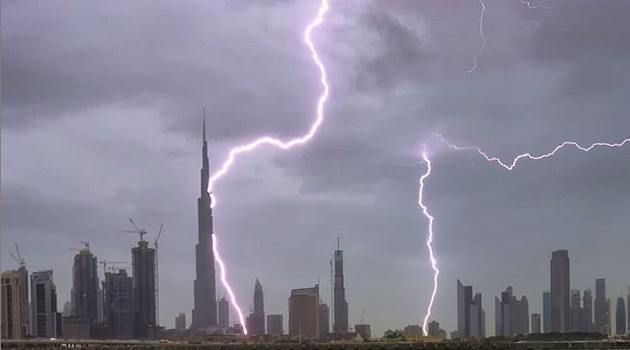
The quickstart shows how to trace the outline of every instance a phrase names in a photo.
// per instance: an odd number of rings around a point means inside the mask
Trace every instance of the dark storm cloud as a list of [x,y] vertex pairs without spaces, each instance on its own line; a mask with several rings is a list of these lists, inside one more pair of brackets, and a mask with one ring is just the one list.
[[[530,298],[530,312],[541,312],[540,292],[548,287],[548,260],[552,249],[569,248],[575,288],[593,287],[595,277],[606,277],[614,294],[627,284],[627,274],[616,261],[627,259],[628,149],[597,149],[587,155],[568,148],[551,160],[522,162],[511,172],[485,161],[473,152],[454,153],[442,146],[433,134],[439,132],[458,145],[479,145],[492,154],[508,157],[527,151],[544,153],[566,138],[586,144],[601,140],[613,142],[630,136],[628,53],[630,27],[623,17],[630,10],[625,2],[540,1],[559,10],[529,9],[518,1],[488,1],[483,31],[489,42],[480,52],[479,2],[405,1],[333,2],[325,23],[312,34],[329,74],[331,93],[324,124],[311,142],[288,153],[269,148],[238,159],[232,172],[218,183],[215,226],[231,278],[246,310],[250,303],[254,279],[262,279],[268,311],[287,314],[286,302],[290,289],[314,284],[319,277],[328,289],[328,260],[340,235],[345,253],[346,277],[352,323],[365,308],[376,336],[386,329],[418,323],[429,297],[431,275],[425,243],[426,225],[417,205],[418,179],[426,165],[390,167],[394,164],[417,162],[424,143],[433,161],[433,175],[427,180],[426,201],[436,219],[436,248],[442,273],[434,316],[448,332],[455,329],[454,288],[457,277],[483,293],[489,331],[493,322],[491,298],[510,284]],[[172,326],[172,316],[191,309],[196,235],[196,200],[199,189],[201,108],[207,107],[211,166],[215,169],[230,147],[264,133],[286,138],[301,135],[312,122],[319,86],[317,71],[302,40],[303,29],[315,13],[317,4],[298,1],[161,3],[2,2],[2,247],[21,243],[31,270],[52,266],[63,303],[68,297],[72,252],[66,249],[87,238],[99,259],[126,260],[137,237],[124,233],[130,216],[152,232],[163,222],[167,225],[160,253],[162,323]],[[479,55],[477,70],[469,75],[475,53]],[[3,267],[11,263],[3,248]]]

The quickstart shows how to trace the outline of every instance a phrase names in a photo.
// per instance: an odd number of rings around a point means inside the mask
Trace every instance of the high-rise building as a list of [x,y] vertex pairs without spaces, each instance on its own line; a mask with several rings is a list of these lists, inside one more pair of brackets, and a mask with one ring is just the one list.
[[550,291],[544,291],[543,294],[543,332],[546,333],[550,333],[551,331],[551,295]]
[[22,291],[20,283],[20,275],[18,271],[14,270],[10,271],[4,271],[1,275],[1,300],[2,314],[1,331],[2,339],[21,339],[26,335],[21,328],[22,320],[22,316],[21,312],[22,308],[22,301],[20,297]]
[[324,303],[319,305],[319,340],[326,340],[329,332],[330,334],[330,325],[329,327],[330,319],[330,311],[328,305]]
[[177,330],[184,331],[186,330],[186,314],[181,312],[180,312],[178,316],[175,319],[175,327]]
[[605,334],[610,334],[611,330],[610,300],[606,296],[606,283],[605,279],[601,278],[596,280],[596,290],[594,302],[594,319],[595,331]]
[[511,286],[508,286],[505,292],[501,292],[501,299],[495,296],[495,334],[498,336],[510,337],[519,334],[529,334],[529,307],[527,298],[523,295],[519,301],[513,294],[513,290]]
[[57,323],[58,319],[57,306],[57,300],[56,287],[53,281],[53,270],[43,271],[33,272],[31,276],[31,290],[32,330],[31,334],[35,337],[42,338],[49,338],[58,336],[58,327]]
[[343,252],[340,248],[339,237],[338,240],[338,249],[334,251],[334,307],[333,311],[334,315],[333,324],[333,333],[348,333],[348,304],[345,297],[345,292],[343,268]]
[[298,337],[310,339],[317,339],[319,336],[319,285],[310,288],[292,289],[289,301],[289,336]]
[[552,252],[550,280],[551,288],[551,331],[562,333],[570,331],[570,262],[567,250],[557,250]]
[[148,242],[142,239],[138,243],[137,247],[132,248],[133,286],[133,301],[134,315],[135,337],[142,339],[146,339],[153,336],[156,325],[156,300],[155,277],[155,250],[148,247]]
[[485,336],[485,315],[484,311],[482,307],[482,296],[480,293],[476,293],[472,301],[470,308],[470,336],[477,338]]
[[197,201],[198,209],[198,243],[195,248],[196,252],[196,278],[194,282],[194,308],[192,312],[192,323],[191,328],[198,329],[207,329],[208,327],[217,326],[217,311],[214,258],[212,249],[213,239],[213,223],[211,203],[211,198],[207,188],[209,183],[209,170],[208,147],[206,137],[205,110],[204,112],[203,135],[202,166],[201,173],[200,196]]
[[485,312],[482,307],[482,297],[480,293],[477,293],[473,299],[473,290],[472,286],[465,286],[457,279],[457,307],[458,329],[457,333],[460,338],[481,337],[485,336]]
[[617,300],[616,311],[616,324],[615,328],[616,330],[615,334],[622,335],[626,333],[626,309],[624,299],[623,297],[619,297]]
[[594,327],[593,324],[593,302],[592,291],[589,289],[585,289],[584,291],[582,303],[582,307],[584,311],[584,321],[585,327],[587,332],[593,332]]
[[458,278],[457,283],[457,313],[458,327],[457,331],[460,338],[470,338],[470,307],[472,303],[472,286],[464,286]]
[[440,323],[434,320],[428,324],[428,335],[431,336],[439,336],[440,332]]
[[221,329],[227,329],[229,326],[229,301],[223,296],[218,302],[218,324]]
[[532,313],[531,316],[531,333],[541,333],[541,314],[537,313]]
[[97,272],[98,263],[96,258],[89,249],[87,243],[85,248],[81,250],[74,256],[73,270],[73,287],[71,291],[72,309],[72,315],[78,318],[86,319],[88,324],[90,325],[90,329],[94,329],[98,323],[98,304],[99,284]]
[[587,332],[587,326],[585,316],[585,311],[581,303],[582,301],[579,289],[575,289],[571,291],[571,305],[570,309],[571,319],[569,331],[574,332]]
[[627,326],[629,329],[630,331],[630,286],[628,287],[627,304],[626,302],[627,310]]
[[104,327],[106,332],[111,338],[118,339],[130,339],[134,337],[135,328],[134,330],[134,294],[133,281],[132,277],[128,276],[126,269],[120,269],[117,273],[109,272],[105,272],[105,281],[103,282],[104,302],[103,310],[104,312]]
[[267,330],[269,335],[283,335],[283,315],[281,314],[269,314],[271,315],[267,315]]

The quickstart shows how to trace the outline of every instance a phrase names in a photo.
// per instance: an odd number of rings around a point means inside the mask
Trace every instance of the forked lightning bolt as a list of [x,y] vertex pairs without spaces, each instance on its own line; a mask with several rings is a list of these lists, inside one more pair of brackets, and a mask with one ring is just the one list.
[[434,217],[430,213],[424,201],[424,194],[425,180],[431,175],[431,162],[425,150],[422,155],[424,161],[427,165],[427,171],[420,177],[419,184],[419,198],[418,203],[422,210],[423,214],[428,219],[428,235],[426,243],[429,250],[431,265],[434,272],[433,282],[434,282],[430,300],[423,322],[423,331],[424,335],[428,335],[427,324],[429,318],[431,314],[431,310],[437,293],[439,270],[437,266],[437,261],[434,255],[432,244],[434,235],[433,228]]
[[[310,50],[313,59],[320,73],[323,91],[319,97],[316,110],[316,119],[306,134],[300,137],[285,141],[269,136],[265,136],[257,139],[247,144],[241,145],[231,149],[227,158],[217,172],[212,175],[209,180],[208,189],[211,199],[212,207],[216,206],[216,198],[213,192],[215,188],[215,182],[227,174],[227,173],[239,154],[250,152],[263,145],[272,145],[282,149],[288,149],[305,143],[312,139],[316,133],[324,119],[324,107],[329,95],[329,87],[327,81],[325,68],[319,57],[311,39],[311,34],[313,30],[323,22],[324,16],[329,9],[329,0],[322,0],[316,17],[307,27],[304,33],[304,41]],[[225,264],[220,257],[218,246],[218,242],[216,242],[216,234],[213,234],[213,246],[214,256],[220,268],[221,280],[225,289],[227,290],[232,304],[235,308],[242,326],[244,334],[248,333],[242,311],[234,293],[228,282]]]
[[533,155],[529,153],[524,153],[517,156],[510,162],[503,162],[499,157],[490,156],[478,147],[474,146],[459,146],[449,143],[441,134],[436,136],[446,145],[450,148],[456,150],[472,150],[477,152],[490,162],[495,162],[507,170],[511,170],[515,167],[519,160],[523,159],[538,160],[550,157],[556,154],[560,150],[566,146],[573,146],[582,151],[587,152],[596,147],[621,147],[630,142],[630,138],[627,138],[617,143],[612,143],[596,142],[587,147],[582,146],[576,142],[570,141],[566,141],[557,146],[550,152],[538,155]]

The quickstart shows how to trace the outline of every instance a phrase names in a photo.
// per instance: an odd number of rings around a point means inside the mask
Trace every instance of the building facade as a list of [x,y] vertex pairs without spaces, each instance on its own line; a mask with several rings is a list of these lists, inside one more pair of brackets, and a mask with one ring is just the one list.
[[20,276],[18,271],[12,270],[14,271],[4,271],[1,275],[1,313],[2,317],[1,328],[1,333],[2,339],[21,339],[26,335],[22,329],[22,301],[20,297],[22,291],[22,287],[20,284]]
[[221,329],[225,329],[229,328],[229,302],[224,295],[218,302],[218,324]]
[[289,301],[289,335],[293,337],[298,337],[304,339],[317,339],[319,336],[319,285],[315,285],[314,287],[310,288],[292,289]]
[[334,288],[333,315],[334,313],[333,322],[333,333],[348,333],[348,304],[345,295],[345,290],[343,268],[343,252],[340,248],[339,238],[338,241],[338,249],[334,251]]
[[319,305],[319,340],[326,340],[327,336],[330,332],[330,310],[327,304],[323,303]]
[[281,314],[269,314],[271,315],[267,315],[267,330],[269,335],[283,335],[283,315]]
[[141,339],[145,339],[153,337],[156,325],[156,300],[155,277],[155,250],[148,247],[148,242],[144,240],[140,240],[137,247],[132,248],[133,286],[133,301],[135,337]]
[[518,334],[529,334],[529,305],[526,296],[522,296],[519,301],[513,294],[513,288],[509,285],[505,292],[501,292],[501,299],[495,296],[495,334],[498,336],[511,337]]
[[479,292],[473,297],[473,290],[472,286],[465,286],[457,279],[457,310],[458,328],[457,333],[459,337],[464,339],[474,337],[485,337],[485,312],[482,306],[482,296]]
[[596,280],[596,290],[594,302],[594,319],[595,331],[605,334],[611,334],[611,311],[610,300],[606,296],[606,283],[605,279],[601,278]]
[[186,330],[186,314],[181,312],[180,312],[176,318],[175,319],[175,327],[177,330],[184,331]]
[[570,262],[567,250],[557,250],[552,252],[550,280],[551,290],[551,332],[564,333],[570,331]]
[[111,337],[117,339],[129,339],[133,338],[135,333],[134,296],[133,281],[132,277],[128,276],[126,270],[122,269],[116,273],[110,272],[106,272],[103,284],[104,298],[104,304],[103,308],[104,314],[104,327],[107,334]]
[[543,332],[546,333],[550,333],[551,331],[551,295],[550,291],[544,291],[543,294]]
[[216,286],[214,258],[212,247],[213,243],[213,222],[210,193],[208,192],[209,174],[208,146],[206,138],[205,111],[204,112],[202,162],[200,192],[200,196],[197,201],[198,211],[198,243],[195,247],[196,261],[196,278],[194,282],[194,308],[192,312],[192,323],[191,328],[198,329],[205,329],[218,325],[217,318]]
[[541,314],[537,313],[532,313],[531,316],[531,333],[541,333]]
[[91,328],[96,328],[98,323],[98,306],[99,282],[97,272],[97,268],[98,264],[97,259],[91,252],[86,244],[86,248],[78,252],[74,257],[73,268],[73,287],[71,291],[72,310],[71,314],[76,317],[80,318],[87,319]]
[[53,270],[33,272],[31,278],[31,310],[32,314],[31,319],[32,330],[31,335],[38,338],[49,338],[58,336],[58,327],[57,320],[61,318],[57,314],[57,298],[56,287],[53,281]]
[[623,296],[617,299],[616,310],[616,321],[615,330],[616,330],[615,334],[620,335],[625,334],[627,329],[626,326],[626,308]]
[[250,335],[265,335],[265,322],[264,301],[263,290],[260,282],[257,278],[255,282],[254,299],[254,307],[252,312],[247,319],[247,327]]

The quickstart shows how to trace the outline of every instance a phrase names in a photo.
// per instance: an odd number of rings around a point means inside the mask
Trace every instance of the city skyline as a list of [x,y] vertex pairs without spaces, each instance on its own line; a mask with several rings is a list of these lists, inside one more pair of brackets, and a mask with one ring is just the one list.
[[[613,311],[618,297],[627,297],[628,273],[617,263],[628,257],[627,184],[630,174],[627,148],[597,150],[586,154],[564,149],[553,161],[525,162],[509,174],[471,154],[449,152],[433,141],[437,130],[461,144],[474,144],[503,157],[546,150],[566,139],[587,143],[624,139],[630,129],[626,100],[630,86],[626,78],[628,24],[618,15],[630,11],[626,3],[600,5],[557,3],[558,11],[531,10],[521,3],[488,2],[486,35],[489,40],[475,72],[466,74],[479,45],[479,5],[475,2],[456,7],[437,3],[334,3],[326,22],[312,35],[330,72],[332,93],[326,123],[312,144],[286,154],[266,149],[238,160],[236,170],[218,184],[221,204],[215,211],[214,231],[221,239],[222,251],[237,297],[247,306],[256,277],[265,282],[265,311],[288,318],[286,297],[291,289],[314,285],[321,276],[321,300],[333,306],[328,293],[329,257],[338,236],[343,237],[350,327],[357,323],[365,309],[374,335],[396,325],[420,324],[429,298],[432,273],[427,263],[425,222],[417,209],[417,181],[425,166],[397,167],[392,165],[417,163],[422,142],[431,150],[435,175],[427,180],[427,200],[436,219],[435,245],[440,263],[440,286],[432,318],[446,330],[456,329],[455,282],[459,277],[483,295],[488,334],[493,332],[492,297],[508,285],[528,297],[530,312],[542,313],[542,291],[548,288],[550,251],[565,248],[571,253],[571,288],[595,290],[594,279],[605,277]],[[89,8],[3,2],[2,100],[2,270],[17,268],[8,253],[19,242],[29,272],[52,269],[60,306],[71,299],[73,248],[83,239],[100,259],[132,262],[129,252],[138,238],[124,233],[129,216],[148,227],[151,244],[161,222],[167,227],[160,241],[160,321],[173,328],[175,315],[185,311],[189,325],[194,307],[195,246],[198,242],[199,155],[202,107],[207,107],[210,171],[214,171],[230,147],[263,133],[287,138],[300,133],[311,120],[319,79],[301,40],[305,23],[311,19],[317,4],[289,3],[285,6],[193,3],[188,7],[102,4]],[[454,21],[434,21],[448,13]],[[54,21],[63,14],[67,27]],[[394,295],[384,286],[398,286]],[[218,285],[216,297],[226,292]],[[85,42],[86,33],[97,39]],[[244,23],[236,32],[233,23]]]

